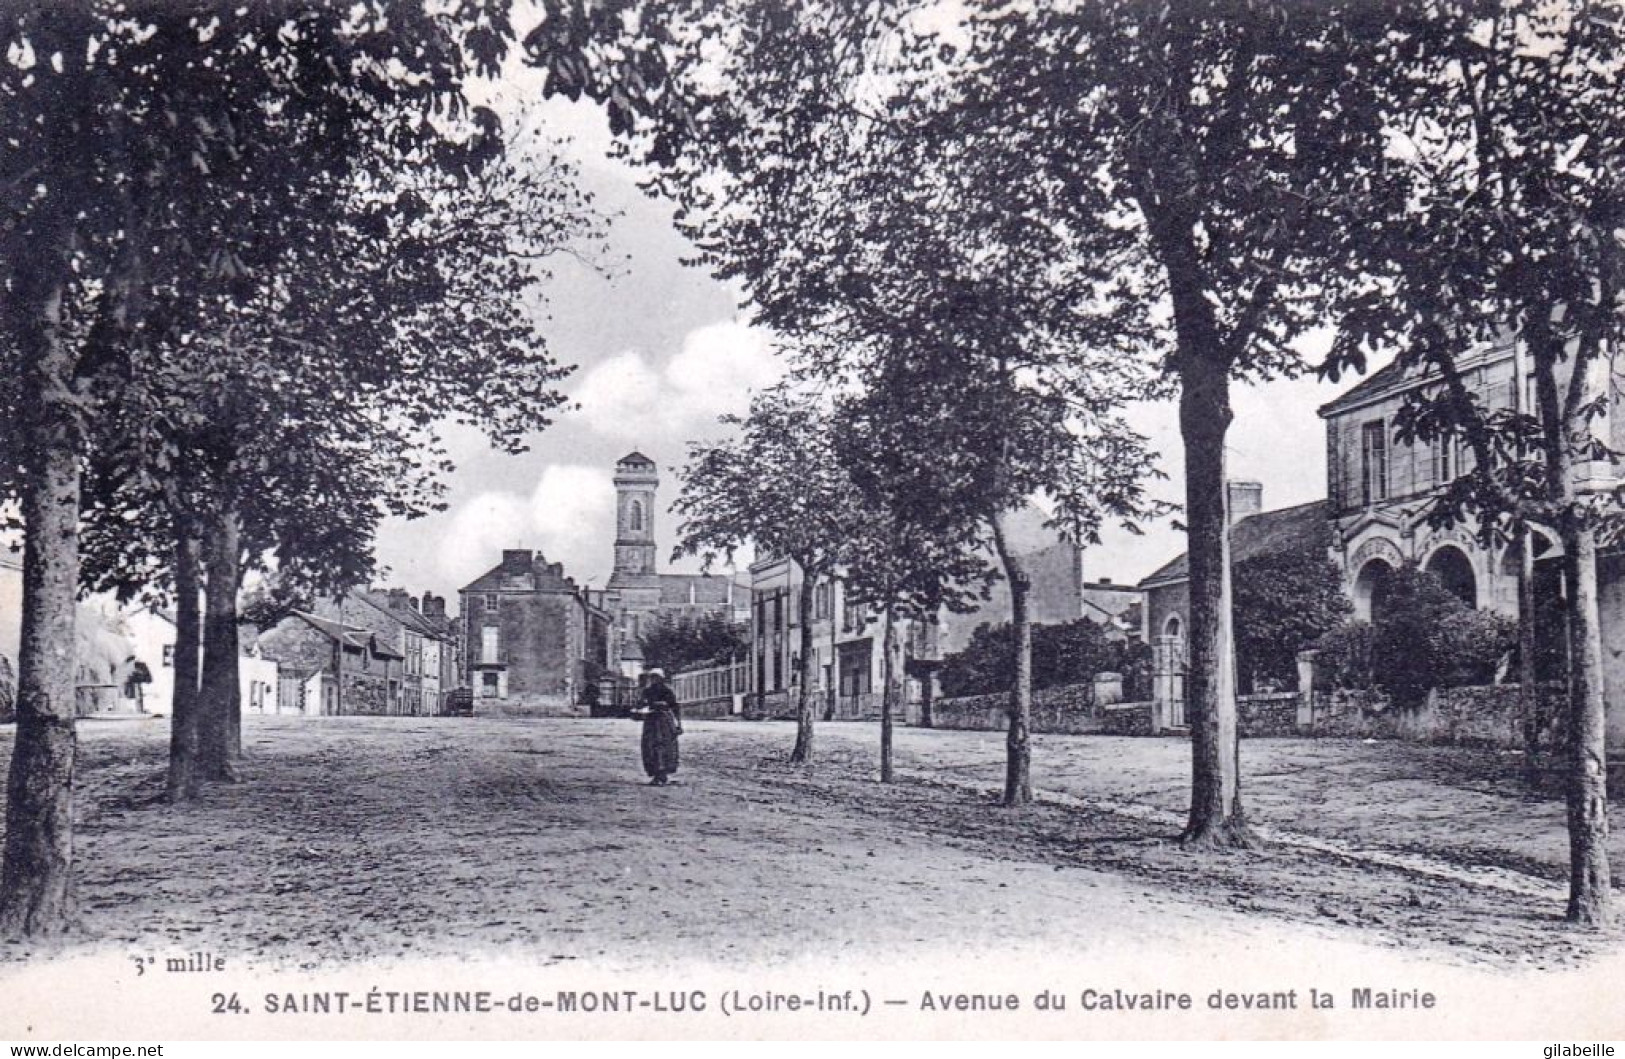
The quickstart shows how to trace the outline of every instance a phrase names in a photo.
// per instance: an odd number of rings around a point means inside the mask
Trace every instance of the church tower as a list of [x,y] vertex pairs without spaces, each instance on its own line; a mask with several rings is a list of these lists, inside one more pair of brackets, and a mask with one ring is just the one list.
[[617,525],[613,571],[607,587],[611,589],[658,585],[654,528],[655,498],[659,477],[655,462],[635,450],[617,462],[613,480],[617,494]]

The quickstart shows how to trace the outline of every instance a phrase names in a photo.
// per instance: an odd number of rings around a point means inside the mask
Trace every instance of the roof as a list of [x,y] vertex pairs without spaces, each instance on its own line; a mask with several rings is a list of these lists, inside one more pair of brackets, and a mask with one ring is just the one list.
[[[1429,380],[1436,380],[1440,377],[1430,365],[1420,370],[1407,370],[1396,360],[1368,376],[1348,391],[1319,408],[1317,413],[1324,418],[1422,383]],[[1479,343],[1455,358],[1457,369],[1464,373],[1512,355],[1514,351],[1514,340],[1512,334],[1504,334],[1496,340]]]
[[635,450],[618,460],[618,464],[640,463],[654,465],[655,461],[639,451]]
[[726,576],[706,574],[683,574],[663,573],[658,575],[661,596],[660,606],[685,606],[690,604],[689,592],[692,585],[694,595],[693,604],[700,606],[726,605],[730,598],[729,585],[731,580],[734,586],[732,597],[741,602],[749,599],[750,586],[748,582],[738,581]]
[[1359,404],[1398,383],[1402,379],[1403,372],[1397,360],[1368,376],[1348,391],[1319,408],[1317,413],[1323,417],[1333,414]]
[[448,635],[446,627],[441,625],[438,620],[425,615],[411,606],[397,608],[389,606],[389,596],[369,589],[354,594],[361,600],[415,632],[441,639]]
[[[1304,504],[1252,515],[1235,523],[1230,530],[1231,560],[1233,564],[1264,555],[1278,554],[1297,548],[1323,546],[1329,538],[1329,503],[1323,499]],[[1189,575],[1187,554],[1183,553],[1141,581],[1137,587],[1143,589],[1186,581]]]
[[564,575],[561,563],[549,563],[540,555],[531,556],[522,568],[515,564],[519,553],[513,552],[514,561],[509,560],[505,551],[505,559],[473,581],[459,590],[462,594],[490,592],[515,591],[554,592],[578,594],[578,588],[574,581]]
[[381,657],[398,658],[405,657],[383,642],[369,630],[318,616],[307,612],[295,610],[294,614],[333,640],[345,646],[363,650],[370,649],[372,653]]

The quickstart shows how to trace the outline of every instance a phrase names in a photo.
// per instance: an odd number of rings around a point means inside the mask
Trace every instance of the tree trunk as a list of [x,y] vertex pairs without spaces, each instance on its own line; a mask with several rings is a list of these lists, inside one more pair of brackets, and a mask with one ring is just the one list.
[[237,597],[241,579],[240,519],[233,505],[224,502],[211,516],[205,531],[204,552],[206,575],[202,678],[200,696],[201,773],[204,779],[232,782],[236,779],[233,763],[240,755],[240,703],[238,669],[238,628]]
[[880,779],[882,783],[893,783],[893,735],[894,685],[895,623],[893,606],[887,605],[884,621],[882,671],[883,681],[881,719],[881,752]]
[[1605,709],[1602,680],[1602,659],[1596,569],[1597,546],[1594,530],[1570,516],[1562,527],[1565,573],[1571,587],[1568,602],[1571,636],[1571,683],[1567,807],[1570,847],[1570,892],[1567,915],[1571,921],[1592,926],[1606,925],[1610,918],[1610,871],[1607,849],[1608,830],[1606,782]]
[[921,728],[930,729],[934,727],[935,668],[923,669],[920,723]]
[[1013,682],[1008,710],[1007,759],[1004,805],[1011,806],[1029,805],[1033,799],[1030,772],[1031,751],[1030,740],[1032,687],[1032,633],[1028,602],[1032,579],[1023,562],[1010,548],[1001,520],[1002,514],[992,520],[994,542],[1009,586],[1013,637]]
[[830,665],[831,681],[826,696],[827,701],[824,721],[833,721],[836,717],[838,706],[840,671],[838,652],[838,626],[835,618],[836,604],[836,588],[832,581],[831,590],[830,629],[829,645],[830,649]]
[[0,871],[0,937],[43,936],[65,933],[76,925],[77,913],[73,867],[73,781],[75,761],[76,605],[79,573],[78,530],[81,497],[80,432],[71,386],[74,359],[61,332],[61,287],[57,286],[32,303],[21,297],[18,343],[29,369],[24,404],[25,477],[22,490],[22,510],[25,526],[23,609],[19,659],[16,734],[8,781],[4,853]]
[[1518,596],[1519,712],[1524,748],[1524,763],[1526,778],[1531,784],[1538,782],[1541,771],[1541,757],[1542,721],[1536,661],[1536,602],[1532,532],[1521,523],[1517,529],[1513,543],[1519,558],[1517,589]]
[[802,588],[797,603],[797,616],[800,623],[798,676],[799,682],[797,710],[797,735],[790,759],[792,763],[809,764],[813,761],[814,737],[814,702],[811,689],[811,675],[813,671],[813,637],[812,633],[813,573],[803,565]]
[[201,740],[199,711],[200,615],[199,595],[201,586],[199,543],[191,526],[187,524],[177,531],[174,577],[176,593],[176,641],[173,654],[174,682],[171,715],[170,759],[167,791],[170,801],[186,800],[197,796]]
[[1185,690],[1193,754],[1192,799],[1189,820],[1181,840],[1186,846],[1245,847],[1254,844],[1243,814],[1241,798],[1224,445],[1231,417],[1228,370],[1216,357],[1187,353],[1181,359],[1180,421],[1186,462],[1186,499],[1190,603],[1190,632]]

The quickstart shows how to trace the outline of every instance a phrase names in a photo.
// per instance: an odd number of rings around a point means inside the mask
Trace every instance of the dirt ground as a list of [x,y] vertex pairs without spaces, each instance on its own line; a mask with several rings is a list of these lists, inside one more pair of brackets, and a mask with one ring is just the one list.
[[[865,724],[821,725],[819,766],[809,774],[781,763],[793,733],[787,724],[689,723],[679,783],[667,789],[643,785],[634,724],[622,720],[247,718],[243,780],[180,808],[159,801],[168,727],[160,720],[81,723],[79,859],[84,931],[69,949],[223,949],[254,965],[310,969],[378,959],[460,959],[497,953],[525,960],[649,966],[685,958],[755,965],[820,954],[1025,945],[1100,955],[1122,945],[1178,947],[1194,936],[1251,944],[1350,945],[1461,965],[1548,971],[1578,967],[1621,946],[1619,932],[1598,937],[1564,927],[1562,803],[1528,795],[1497,756],[1388,743],[1277,740],[1246,743],[1243,780],[1250,812],[1272,840],[1260,852],[1191,854],[1176,846],[1189,746],[1176,740],[1040,736],[1033,759],[1040,804],[1014,812],[996,805],[1004,745],[998,733],[898,730],[899,783],[874,783],[876,728]],[[29,943],[0,946],[4,962],[45,954]]]

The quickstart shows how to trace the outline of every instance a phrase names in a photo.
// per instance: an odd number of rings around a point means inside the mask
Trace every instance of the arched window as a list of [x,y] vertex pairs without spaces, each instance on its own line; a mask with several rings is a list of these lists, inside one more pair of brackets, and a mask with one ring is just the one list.
[[1170,614],[1166,620],[1163,627],[1163,636],[1174,638],[1180,638],[1182,631],[1182,625],[1181,620],[1178,614]]
[[629,530],[634,531],[641,532],[643,528],[643,514],[641,503],[634,499],[631,503],[629,513]]
[[1434,575],[1468,607],[1477,607],[1477,580],[1471,561],[1461,549],[1453,545],[1446,545],[1437,549],[1428,559],[1425,569]]

